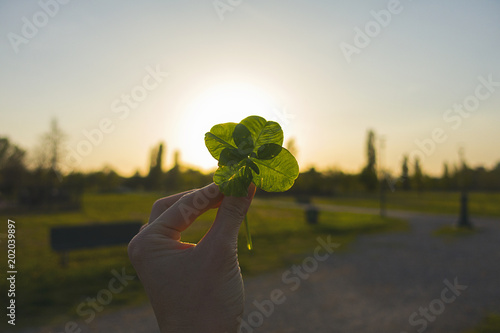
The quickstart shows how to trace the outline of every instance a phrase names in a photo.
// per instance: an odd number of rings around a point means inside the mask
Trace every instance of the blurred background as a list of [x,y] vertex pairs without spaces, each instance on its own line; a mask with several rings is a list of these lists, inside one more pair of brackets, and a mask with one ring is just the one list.
[[[37,332],[157,332],[143,289],[128,261],[125,244],[140,224],[147,221],[151,205],[160,197],[209,184],[217,165],[204,145],[204,135],[216,123],[237,122],[252,114],[280,123],[285,133],[285,145],[299,161],[300,175],[292,189],[279,195],[258,192],[249,217],[256,250],[248,252],[244,232],[240,241],[240,262],[247,287],[247,305],[242,332],[377,332],[382,330],[500,332],[498,273],[500,226],[500,133],[497,128],[500,120],[500,4],[495,1],[300,1],[214,0],[191,2],[169,1],[90,1],[44,0],[36,1],[0,1],[0,155],[0,243],[5,255],[0,268],[7,272],[8,220],[16,221],[16,326],[1,322],[2,330]],[[319,239],[333,238],[341,250],[312,269],[296,291],[280,276],[312,255]],[[430,304],[454,278],[471,286],[453,303],[439,311],[431,307],[432,320],[417,311]],[[266,288],[288,290],[288,300],[267,317],[252,302],[270,298]],[[209,228],[215,212],[207,212],[183,236],[184,241],[197,242]],[[135,278],[125,281],[120,292],[109,292],[109,281],[124,271]],[[9,289],[8,280],[1,279],[2,295]],[[365,290],[367,284],[380,291],[375,296]],[[338,306],[348,299],[355,305]]]

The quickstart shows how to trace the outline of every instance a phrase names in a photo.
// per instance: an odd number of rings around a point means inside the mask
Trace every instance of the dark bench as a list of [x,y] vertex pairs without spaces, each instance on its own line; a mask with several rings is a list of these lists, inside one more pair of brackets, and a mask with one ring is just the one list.
[[68,252],[73,250],[94,248],[128,244],[132,238],[136,235],[142,225],[141,221],[120,221],[112,223],[82,225],[76,226],[63,226],[50,228],[50,239],[52,249],[61,254],[61,264],[63,267],[67,265],[67,256]]

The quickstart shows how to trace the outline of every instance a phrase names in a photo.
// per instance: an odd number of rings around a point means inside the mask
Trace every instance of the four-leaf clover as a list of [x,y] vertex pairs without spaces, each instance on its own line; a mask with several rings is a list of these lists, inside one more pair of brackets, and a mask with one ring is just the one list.
[[212,156],[219,161],[217,170],[214,175],[214,181],[225,195],[232,196],[246,196],[250,183],[253,182],[257,187],[269,192],[280,192],[288,190],[293,184],[299,173],[299,169],[296,159],[286,148],[282,147],[283,141],[283,132],[279,124],[273,121],[267,121],[263,118],[258,116],[249,116],[238,123],[224,123],[213,126],[211,130],[205,134],[205,143]]

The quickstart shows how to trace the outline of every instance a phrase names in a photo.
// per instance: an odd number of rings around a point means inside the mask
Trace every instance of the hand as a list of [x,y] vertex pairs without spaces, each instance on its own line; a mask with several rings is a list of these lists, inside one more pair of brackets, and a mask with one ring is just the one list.
[[[255,186],[251,184],[247,198],[225,197],[219,190],[218,186],[213,183],[201,189],[177,194],[158,200],[153,206],[149,221],[132,240],[128,247],[129,257],[149,297],[162,333],[201,333],[235,333],[239,327],[238,317],[242,315],[244,298],[243,283],[237,257],[237,238],[240,225],[249,207],[255,193]],[[218,211],[212,227],[198,244],[181,243],[181,232],[188,228],[198,216],[209,209],[218,207]]]

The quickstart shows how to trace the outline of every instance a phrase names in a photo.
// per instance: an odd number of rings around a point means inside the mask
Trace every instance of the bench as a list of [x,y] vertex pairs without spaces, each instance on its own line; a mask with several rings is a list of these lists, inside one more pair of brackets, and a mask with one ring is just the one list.
[[51,248],[61,254],[61,266],[66,267],[68,259],[68,252],[73,250],[95,248],[119,245],[128,244],[132,238],[136,235],[142,225],[142,221],[118,221],[112,223],[83,225],[75,226],[62,226],[50,228],[50,238]]

